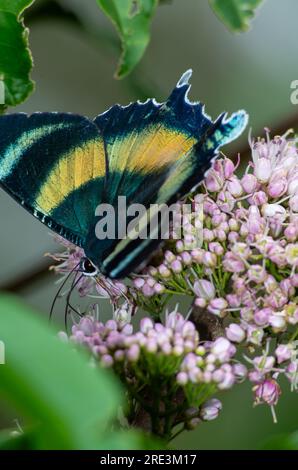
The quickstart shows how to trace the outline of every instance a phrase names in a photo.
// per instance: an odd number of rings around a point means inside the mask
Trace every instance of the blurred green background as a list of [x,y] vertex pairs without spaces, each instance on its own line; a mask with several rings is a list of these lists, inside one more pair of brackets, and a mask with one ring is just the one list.
[[[92,117],[102,112],[116,102],[126,104],[134,100],[154,96],[159,100],[165,99],[183,72],[189,68],[193,68],[191,98],[205,103],[207,113],[214,117],[224,110],[231,112],[243,107],[249,112],[253,136],[261,135],[265,126],[282,132],[298,121],[297,109],[290,101],[290,83],[298,78],[297,55],[297,32],[298,2],[294,0],[267,0],[259,11],[249,32],[232,35],[212,12],[206,0],[174,0],[159,7],[153,21],[151,42],[142,61],[128,78],[118,82],[113,77],[119,54],[119,42],[113,27],[97,7],[95,0],[62,0],[58,2],[67,14],[61,14],[53,2],[37,0],[34,8],[25,15],[26,23],[30,28],[30,42],[35,64],[33,77],[36,82],[36,92],[15,111],[65,111],[76,112]],[[48,264],[43,254],[54,249],[54,243],[46,228],[27,213],[5,194],[0,192],[0,247],[0,288],[16,292],[28,303],[48,315],[50,305],[57,288],[54,284],[54,276],[45,270]],[[182,434],[173,445],[182,449],[256,449],[270,436],[298,429],[298,400],[296,394],[286,393],[289,384],[285,384],[284,391],[277,409],[278,424],[273,425],[269,407],[252,408],[252,394],[249,386],[242,385],[223,395],[224,408],[219,420],[204,424],[195,431]],[[247,131],[240,142],[225,151],[234,159],[238,150],[247,148]],[[0,413],[4,425],[11,424],[15,414],[7,414],[4,404]]]

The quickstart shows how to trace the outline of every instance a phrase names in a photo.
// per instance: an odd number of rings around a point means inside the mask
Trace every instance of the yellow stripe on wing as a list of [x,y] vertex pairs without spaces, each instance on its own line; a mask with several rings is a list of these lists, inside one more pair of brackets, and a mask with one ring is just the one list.
[[107,144],[107,148],[111,170],[123,172],[125,170],[143,173],[152,172],[156,171],[177,161],[182,156],[190,150],[197,140],[182,132],[170,129],[163,125],[158,127],[155,125],[145,129],[137,134],[137,131],[131,135],[125,136],[118,140],[114,141],[112,145]]
[[106,168],[104,144],[102,140],[93,140],[63,155],[51,171],[47,179],[42,185],[36,200],[37,206],[41,208],[44,213],[48,214],[63,202],[66,197],[75,190],[79,188],[91,180],[96,178],[105,176]]

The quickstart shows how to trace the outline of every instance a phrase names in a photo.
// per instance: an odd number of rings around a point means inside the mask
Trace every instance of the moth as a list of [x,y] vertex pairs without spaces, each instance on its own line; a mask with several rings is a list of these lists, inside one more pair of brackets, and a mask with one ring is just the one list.
[[[54,112],[40,112],[29,115],[22,113],[10,114],[0,117],[0,186],[34,216],[56,233],[84,250],[85,256],[80,264],[83,274],[95,276],[99,272],[112,279],[123,278],[136,270],[152,253],[160,241],[158,237],[142,239],[133,237],[99,239],[96,235],[96,226],[98,222],[97,207],[101,204],[109,204],[116,208],[118,196],[125,196],[128,204],[143,204],[148,210],[151,204],[170,204],[185,196],[202,181],[221,147],[239,136],[247,124],[247,113],[241,110],[228,117],[224,112],[214,122],[205,114],[203,104],[188,100],[189,82],[192,73],[189,69],[182,76],[167,100],[162,104],[151,98],[144,102],[135,102],[125,106],[115,105],[92,120],[77,114]],[[128,225],[129,219],[123,223]]]

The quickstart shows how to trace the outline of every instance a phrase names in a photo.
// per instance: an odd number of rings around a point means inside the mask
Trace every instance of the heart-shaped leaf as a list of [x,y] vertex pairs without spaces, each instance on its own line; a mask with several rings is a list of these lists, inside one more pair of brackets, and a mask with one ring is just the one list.
[[121,39],[122,45],[122,53],[116,76],[121,78],[130,73],[142,57],[150,39],[150,29],[151,21],[159,0],[96,0],[103,11],[109,18],[115,26]]
[[221,21],[233,32],[241,32],[245,31],[249,29],[250,23],[255,14],[256,8],[261,4],[263,0],[208,0],[212,8]]
[[34,0],[0,0],[0,45],[1,49],[0,54],[0,113],[4,111],[7,106],[14,106],[24,101],[34,88],[34,83],[30,78],[30,74],[32,66],[32,57],[29,49],[28,32],[23,23],[23,11],[32,4]]

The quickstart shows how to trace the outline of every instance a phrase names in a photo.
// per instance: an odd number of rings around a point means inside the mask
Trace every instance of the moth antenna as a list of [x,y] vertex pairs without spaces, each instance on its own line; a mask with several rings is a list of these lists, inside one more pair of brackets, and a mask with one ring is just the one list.
[[74,308],[70,303],[70,299],[73,291],[83,277],[83,274],[80,275],[78,279],[78,272],[76,272],[76,274],[74,278],[69,291],[67,295],[66,302],[64,318],[66,332],[67,330],[67,320],[69,308],[79,315],[80,316],[82,316],[82,314],[75,309]]
[[58,298],[60,295],[63,288],[71,276],[76,270],[80,263],[78,263],[70,272],[66,277],[58,290],[53,300],[50,311],[49,317],[49,321],[51,321],[53,313],[54,307]]

